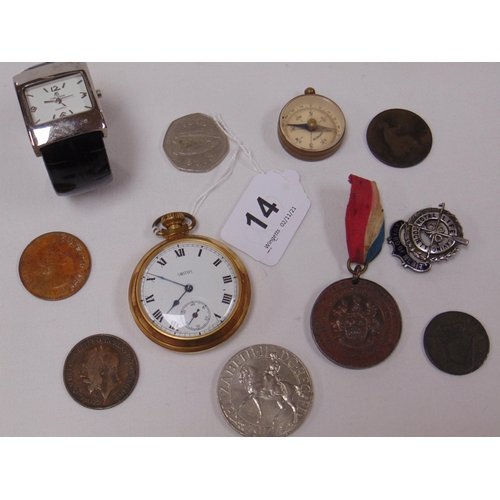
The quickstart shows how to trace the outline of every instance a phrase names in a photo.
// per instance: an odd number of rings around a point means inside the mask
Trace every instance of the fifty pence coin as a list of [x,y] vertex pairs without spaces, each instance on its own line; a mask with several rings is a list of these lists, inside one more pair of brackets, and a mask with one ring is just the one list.
[[394,350],[400,338],[402,327],[402,318],[397,304],[391,295],[380,285],[364,279],[354,283],[352,279],[346,279],[332,284],[321,293],[313,306],[311,317],[311,327],[314,340],[323,354],[336,364],[348,368],[366,368],[374,366],[386,359]]
[[137,357],[130,345],[120,338],[107,334],[99,334],[85,338],[75,345],[68,355],[64,365],[63,376],[65,387],[73,399],[85,407],[93,409],[106,409],[117,405],[125,400],[132,392],[137,382],[139,370]]
[[79,291],[86,282],[90,274],[91,262],[89,251],[83,242],[78,238],[68,233],[62,232],[50,232],[42,235],[33,240],[22,253],[19,264],[19,273],[22,283],[29,292],[38,297],[47,300],[59,300],[67,298]]
[[376,158],[387,165],[400,168],[412,167],[423,161],[430,152],[432,145],[432,134],[426,122],[419,115],[404,109],[389,109],[380,113],[372,119],[367,130],[367,140],[369,148]]
[[223,160],[229,151],[229,143],[226,135],[213,118],[201,113],[194,113],[180,118],[172,122],[166,133],[163,144],[163,148],[167,156],[175,167],[182,171],[195,172],[206,172],[211,170]]
[[406,222],[402,220],[396,222],[391,226],[390,235],[387,240],[393,247],[392,255],[401,260],[402,266],[417,272],[425,272],[431,269],[432,263],[445,261],[454,256],[462,245],[468,245],[469,241],[463,237],[463,229],[456,216],[445,209],[445,204],[441,203],[437,208],[426,208],[415,213]]
[[259,344],[241,350],[228,361],[220,373],[217,390],[219,404],[225,418],[234,430],[245,436],[288,436],[300,426],[310,411],[313,401],[313,391],[311,378],[307,369],[298,357],[286,349],[275,345]]
[[425,330],[423,343],[425,351],[432,364],[442,371],[454,375],[465,375],[477,370],[484,363],[489,351],[489,338],[482,324],[474,317],[466,313],[454,311],[448,311],[440,314],[433,318]]

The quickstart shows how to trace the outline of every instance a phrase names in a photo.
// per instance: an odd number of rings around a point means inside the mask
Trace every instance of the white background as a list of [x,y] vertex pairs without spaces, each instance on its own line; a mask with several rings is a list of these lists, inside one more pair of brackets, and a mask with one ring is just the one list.
[[[315,401],[309,416],[293,436],[497,436],[500,431],[500,386],[497,241],[500,232],[498,148],[500,144],[498,91],[500,76],[499,64],[389,63],[88,63],[94,83],[103,93],[101,103],[110,131],[105,143],[114,175],[113,183],[94,192],[74,197],[56,197],[42,162],[31,150],[11,78],[31,63],[0,64],[1,142],[0,229],[2,237],[0,304],[0,399],[2,403],[0,434],[7,436],[236,436],[219,411],[215,387],[220,371],[232,354],[252,344],[269,343],[286,347],[302,359],[312,375]],[[129,311],[127,294],[130,276],[137,262],[159,240],[149,229],[156,217],[171,211],[190,211],[201,193],[213,184],[229,158],[209,174],[193,174],[175,170],[161,148],[164,135],[173,119],[195,112],[220,115],[228,128],[252,153],[261,170],[297,170],[312,206],[281,261],[270,268],[237,251],[249,271],[253,289],[252,303],[244,324],[234,336],[213,350],[190,355],[168,351],[150,341],[137,328]],[[400,305],[404,330],[397,348],[387,360],[373,368],[355,371],[332,364],[315,346],[309,326],[311,308],[323,288],[347,276],[344,216],[350,190],[347,178],[352,173],[377,182],[385,210],[387,227],[421,209],[442,203],[459,218],[470,244],[452,259],[421,275],[402,268],[387,243],[364,277],[385,287]],[[140,378],[132,395],[116,408],[96,412],[78,405],[66,392],[61,374],[67,353],[82,337],[107,332],[123,338],[134,348],[140,363]],[[31,240],[48,231],[67,231],[84,240],[92,255],[92,272],[84,288],[70,299],[48,303],[29,294],[21,284],[17,270],[20,254]],[[347,133],[337,154],[321,162],[307,163],[289,156],[279,144],[276,129],[281,106],[309,86],[336,101],[346,115]],[[459,377],[440,372],[428,361],[422,346],[423,329],[434,316],[448,310],[464,311],[478,318],[489,334],[491,349],[485,364],[475,373]],[[369,150],[364,136],[373,116],[388,108],[406,108],[420,115],[430,125],[434,141],[431,153],[420,165],[406,169],[391,168],[378,161]],[[246,157],[241,154],[230,178],[210,194],[197,213],[198,225],[194,233],[220,239],[220,230],[255,173]]]
[[[290,66],[272,64],[238,89],[247,75],[228,69],[229,79],[205,82],[184,66],[182,82],[176,82],[172,67],[165,68],[168,82],[159,95],[149,95],[131,84],[153,85],[136,75],[129,83],[121,81],[123,74],[133,74],[128,63],[121,72],[91,64],[94,79],[106,94],[103,105],[114,132],[107,142],[114,169],[122,205],[129,177],[142,178],[144,170],[164,167],[160,143],[169,121],[189,111],[222,112],[261,162],[268,159],[308,172],[315,171],[289,157],[276,145],[274,123],[283,103],[309,84],[335,99],[348,114],[349,162],[332,158],[328,188],[338,187],[346,198],[346,176],[358,167],[375,172],[387,210],[388,196],[396,196],[398,205],[415,193],[404,213],[442,200],[453,203],[443,179],[461,184],[460,206],[449,205],[466,226],[466,237],[482,234],[475,248],[487,257],[458,255],[461,288],[453,287],[453,260],[443,268],[448,289],[439,278],[438,296],[473,304],[488,313],[477,315],[489,330],[492,348],[487,364],[493,371],[496,341],[490,328],[498,323],[495,297],[498,194],[495,187],[498,141],[497,68],[469,64],[456,71],[444,68],[417,70],[418,65],[378,65],[379,61],[498,61],[498,30],[495,4],[478,0],[474,5],[424,0],[406,5],[396,0],[345,2],[254,1],[250,4],[225,1],[178,3],[107,4],[88,0],[84,12],[79,4],[55,11],[38,2],[24,2],[22,11],[11,8],[2,15],[2,60],[26,63],[1,65],[1,147],[3,224],[24,238],[2,239],[12,264],[5,263],[10,284],[20,287],[15,275],[18,258],[49,200],[64,221],[63,203],[53,200],[43,165],[31,155],[14,96],[11,77],[34,61],[334,61],[324,78],[301,65],[290,81]],[[149,495],[157,499],[172,491],[188,499],[212,493],[242,497],[285,495],[296,498],[346,493],[352,499],[375,494],[391,498],[489,497],[495,490],[497,439],[399,438],[326,438],[292,439],[312,431],[303,426],[292,438],[281,440],[245,440],[236,435],[218,418],[217,425],[229,438],[83,439],[2,439],[2,489],[13,499],[49,491],[54,498],[118,495],[127,498]],[[397,420],[411,437],[410,428],[432,427],[437,436],[453,428],[481,430],[485,436],[497,436],[496,373],[480,371],[456,384],[474,384],[473,389],[433,392],[449,379],[433,372],[438,382],[430,387],[432,368],[424,362],[420,339],[426,321],[412,320],[414,334],[405,334],[399,349],[409,342],[413,348],[404,355],[409,367],[400,360],[391,380],[404,376],[400,387],[414,403],[407,409],[398,405],[397,393],[375,408],[373,427]],[[36,399],[45,426],[63,435],[76,427],[76,420],[68,425],[59,405],[52,407],[52,424],[48,415],[54,389],[42,384],[45,375],[21,360],[28,350],[36,360],[51,350],[39,339],[39,329],[19,328],[30,309],[14,305],[9,292],[2,291],[1,413],[2,435],[9,436],[3,426],[35,428],[40,414],[30,412]],[[413,191],[415,174],[387,172],[370,156],[364,144],[365,127],[377,111],[400,104],[428,119],[437,142],[419,177],[418,189]],[[315,353],[307,329],[307,308],[324,285],[345,275],[342,234],[336,247],[324,250],[334,278],[315,273],[299,309],[304,316],[300,335],[316,363],[310,367],[319,393],[318,370],[342,373]],[[314,430],[343,423],[344,430],[369,418],[343,408],[360,399],[351,391],[353,378],[340,399],[317,397],[310,424]],[[405,332],[409,331],[408,307],[412,318],[434,314],[427,298],[435,283],[427,276],[424,284],[406,276],[402,292],[395,293],[389,281],[378,281],[393,293],[405,310]],[[134,425],[129,411],[92,426],[97,436],[104,425],[114,433]],[[387,255],[370,269],[398,279],[404,271]],[[140,220],[143,242],[129,258],[129,267],[151,242],[144,222],[156,209],[150,207]],[[329,193],[325,188],[326,198],[315,202],[314,211],[323,205],[320,231],[325,231]],[[23,186],[37,171],[37,199],[30,199]],[[60,348],[55,358],[51,379],[58,380],[65,348]],[[349,61],[374,61],[367,81],[363,65],[348,71]],[[250,111],[259,127],[250,138],[244,115]],[[129,270],[122,269],[114,294],[127,285]],[[342,387],[335,378],[322,374],[322,387]],[[36,220],[24,219],[24,204],[36,206]],[[150,405],[134,412],[136,420],[149,419]],[[120,236],[124,222],[113,217],[111,232]],[[89,410],[78,419],[82,435],[92,414]],[[345,197],[335,218],[335,227],[341,231]],[[476,423],[476,398],[488,409]],[[257,100],[234,108],[227,101],[241,103],[241,96]],[[488,289],[471,289],[472,277]],[[157,82],[159,64],[149,71]],[[66,311],[64,324],[76,324]],[[212,417],[218,411],[209,395]],[[243,189],[244,180],[236,177],[237,189]],[[420,367],[413,378],[406,368]],[[461,210],[465,200],[473,216]],[[127,315],[122,294],[119,309]],[[178,101],[174,89],[183,94],[185,101]],[[148,364],[142,363],[141,385]],[[138,152],[132,159],[126,156],[129,149]],[[128,256],[131,237],[122,253]],[[482,395],[469,400],[476,388]],[[15,193],[3,188],[15,184]],[[64,389],[59,381],[59,399]]]

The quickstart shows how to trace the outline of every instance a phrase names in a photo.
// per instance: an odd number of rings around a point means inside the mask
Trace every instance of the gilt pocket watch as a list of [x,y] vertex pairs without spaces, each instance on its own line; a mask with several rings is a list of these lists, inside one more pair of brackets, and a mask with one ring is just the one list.
[[278,136],[281,144],[287,152],[298,159],[310,161],[323,160],[334,154],[339,148],[344,137],[346,125],[344,114],[338,105],[329,98],[316,94],[314,88],[308,87],[303,94],[292,99],[284,106],[280,114],[278,125]]
[[196,220],[192,215],[181,212],[167,214],[157,219],[152,226],[156,234],[167,239],[153,248],[141,259],[133,273],[129,288],[129,303],[134,320],[145,335],[161,346],[175,351],[194,352],[212,348],[230,337],[241,325],[248,311],[251,295],[249,276],[242,262],[234,252],[219,241],[203,236],[193,236],[188,234],[196,224]]

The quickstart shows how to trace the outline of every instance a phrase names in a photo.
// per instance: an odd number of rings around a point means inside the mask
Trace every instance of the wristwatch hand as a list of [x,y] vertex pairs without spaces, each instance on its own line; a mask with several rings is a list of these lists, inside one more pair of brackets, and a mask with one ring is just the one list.
[[52,100],[44,101],[44,103],[54,103],[61,104],[63,99],[70,98],[68,97],[73,97],[73,94],[70,95],[60,96],[53,99]]

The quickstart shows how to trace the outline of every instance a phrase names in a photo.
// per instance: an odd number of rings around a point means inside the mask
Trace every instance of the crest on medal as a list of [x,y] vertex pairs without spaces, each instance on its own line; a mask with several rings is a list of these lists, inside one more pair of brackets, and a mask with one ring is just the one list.
[[381,331],[381,324],[376,318],[379,312],[378,308],[368,300],[363,301],[362,297],[358,295],[353,295],[351,304],[344,298],[339,304],[334,307],[331,324],[332,329],[339,339],[339,342],[345,346],[353,348],[363,348],[372,342],[372,334],[379,335]]
[[469,241],[463,237],[462,227],[455,215],[444,209],[446,204],[442,203],[438,208],[427,208],[414,213],[407,221],[399,220],[392,225],[388,242],[393,245],[392,255],[401,260],[402,266],[420,273],[429,271],[433,263],[445,261],[454,256],[462,245],[468,245]]

